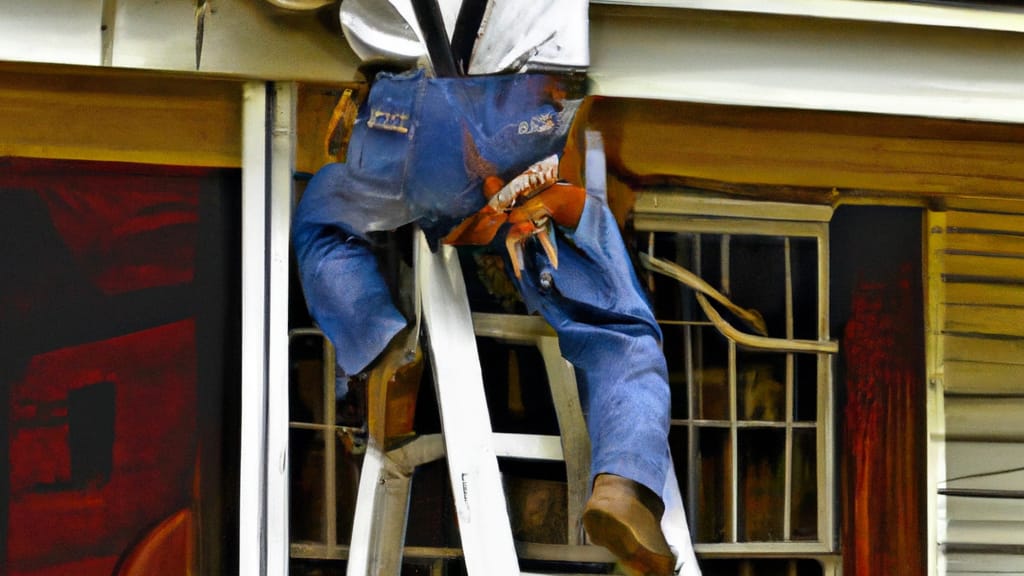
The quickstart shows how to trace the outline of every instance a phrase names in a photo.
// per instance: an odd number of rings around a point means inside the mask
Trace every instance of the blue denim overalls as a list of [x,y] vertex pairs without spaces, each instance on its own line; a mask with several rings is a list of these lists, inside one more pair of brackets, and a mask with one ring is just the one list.
[[[417,71],[398,75],[382,74],[376,80],[354,126],[346,162],[324,166],[311,180],[297,209],[293,224],[293,238],[302,285],[311,315],[336,347],[339,373],[351,375],[361,373],[407,323],[396,307],[365,238],[368,232],[393,229],[413,221],[436,243],[450,228],[485,205],[480,183],[491,174],[508,180],[538,160],[562,150],[580,100],[565,100],[560,77],[540,73],[436,79]],[[536,241],[527,242],[522,279],[516,283],[529,310],[541,313],[557,332],[564,357],[575,366],[592,444],[592,474],[613,473],[639,482],[661,495],[669,462],[668,436],[670,403],[666,364],[660,348],[661,333],[638,282],[615,221],[605,202],[603,151],[597,148],[587,151],[587,198],[578,227],[554,232],[560,263],[556,270]]]

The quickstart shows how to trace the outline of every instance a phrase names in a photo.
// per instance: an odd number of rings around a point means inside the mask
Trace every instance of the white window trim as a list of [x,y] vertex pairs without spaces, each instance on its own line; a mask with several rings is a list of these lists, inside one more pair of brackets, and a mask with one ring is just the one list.
[[[1024,71],[1019,61],[1024,49],[1024,34],[980,27],[931,26],[824,15],[807,15],[801,11],[729,10],[702,0],[703,9],[685,9],[691,2],[648,2],[625,5],[592,4],[590,13],[591,65],[589,76],[593,94],[610,97],[642,98],[730,105],[837,111],[1018,123],[1024,123]],[[804,4],[871,6],[875,10],[884,10],[891,2],[807,0]],[[1014,27],[1024,28],[1024,14],[969,12],[973,18],[996,17],[1018,22]]]
[[239,517],[239,574],[259,576],[288,575],[288,333],[289,235],[292,199],[292,175],[294,170],[296,87],[294,83],[271,84],[255,81],[245,84],[243,91],[242,236],[242,370]]
[[1024,11],[1009,8],[1001,9],[902,2],[880,2],[876,0],[641,0],[591,0],[591,4],[739,12],[794,16],[941,27],[1014,32],[1024,32]]
[[[637,232],[685,232],[727,234],[754,234],[814,238],[818,241],[819,331],[820,339],[829,340],[829,234],[828,225],[832,212],[831,207],[709,198],[683,194],[678,192],[645,192],[640,194],[634,207],[633,223]],[[819,540],[811,542],[735,542],[694,544],[698,554],[711,557],[754,557],[758,555],[783,555],[790,558],[837,553],[834,530],[836,498],[834,418],[832,361],[830,355],[822,353],[818,355],[818,382],[826,381],[830,385],[819,388],[818,401],[818,526]]]

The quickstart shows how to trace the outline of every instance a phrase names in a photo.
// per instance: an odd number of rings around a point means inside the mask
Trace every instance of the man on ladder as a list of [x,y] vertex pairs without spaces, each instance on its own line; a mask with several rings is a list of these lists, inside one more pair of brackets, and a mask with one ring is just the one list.
[[[631,572],[669,576],[677,563],[659,525],[665,508],[661,496],[670,464],[668,437],[670,400],[666,366],[660,347],[661,335],[604,196],[604,174],[589,174],[583,187],[578,150],[566,154],[566,145],[582,147],[571,128],[584,97],[581,72],[588,65],[586,0],[535,2],[344,0],[341,19],[351,45],[363,59],[386,59],[411,66],[405,73],[378,73],[353,125],[346,163],[327,164],[310,182],[295,214],[293,236],[303,288],[311,314],[336,348],[342,395],[345,377],[363,373],[406,326],[407,320],[396,308],[366,239],[368,234],[416,222],[432,244],[500,244],[506,265],[528,308],[543,315],[558,334],[563,355],[576,369],[591,437],[593,490],[582,519],[591,541],[609,549]],[[404,30],[416,36],[380,40],[382,30]],[[424,68],[422,55],[402,50],[408,45],[427,47],[428,65]],[[397,17],[414,26],[395,26]]]

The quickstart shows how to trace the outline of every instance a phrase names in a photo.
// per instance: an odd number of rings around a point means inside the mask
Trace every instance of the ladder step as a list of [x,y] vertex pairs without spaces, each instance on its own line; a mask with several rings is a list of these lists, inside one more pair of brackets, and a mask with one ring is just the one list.
[[582,572],[578,573],[572,572],[520,572],[520,576],[594,576],[594,574],[607,574],[607,572]]
[[528,560],[588,564],[614,564],[617,560],[608,550],[602,547],[590,545],[575,545],[551,544],[516,541],[515,545],[518,557],[524,560]]
[[[550,435],[510,433],[492,433],[492,442],[496,457],[544,461],[564,461],[564,456],[560,436]],[[398,464],[411,468],[443,457],[445,449],[440,434],[429,434],[420,436],[401,447],[388,451],[388,457]]]
[[495,453],[499,457],[535,460],[554,461],[564,461],[564,458],[560,436],[548,435],[508,433],[493,433],[493,442]]
[[555,337],[556,333],[550,325],[540,316],[530,316],[514,314],[505,314],[472,312],[472,320],[476,336],[513,340],[532,341],[539,337]]

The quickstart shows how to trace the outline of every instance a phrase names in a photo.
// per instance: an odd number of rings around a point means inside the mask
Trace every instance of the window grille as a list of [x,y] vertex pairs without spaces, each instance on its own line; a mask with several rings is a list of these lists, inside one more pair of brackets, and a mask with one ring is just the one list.
[[[738,575],[773,569],[744,559],[770,555],[788,557],[785,574],[823,574],[837,567],[834,533],[832,355],[838,346],[829,340],[828,301],[829,288],[828,207],[699,198],[678,193],[646,193],[638,197],[633,220],[636,248],[646,268],[652,303],[663,331],[673,396],[670,442],[698,554],[735,563]],[[709,285],[705,293],[666,275],[665,268],[681,269]],[[767,335],[758,335],[756,317],[763,317]],[[721,303],[736,305],[732,311]]]
[[[343,559],[347,557],[355,489],[358,482],[357,458],[360,453],[359,436],[338,422],[334,388],[334,349],[317,328],[293,329],[290,334],[290,393],[289,444],[291,448],[291,488],[290,523],[291,557],[299,559]],[[350,502],[339,502],[339,498]]]

